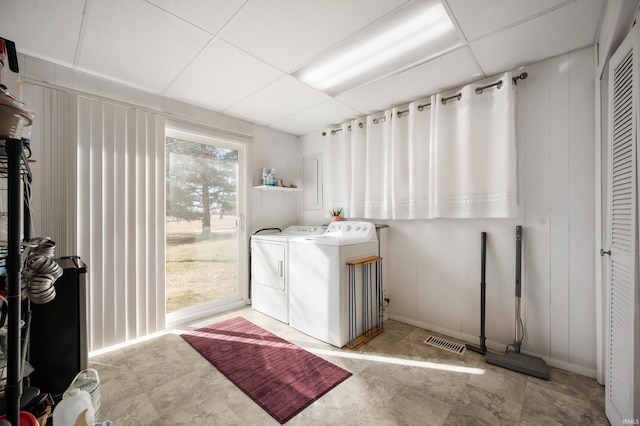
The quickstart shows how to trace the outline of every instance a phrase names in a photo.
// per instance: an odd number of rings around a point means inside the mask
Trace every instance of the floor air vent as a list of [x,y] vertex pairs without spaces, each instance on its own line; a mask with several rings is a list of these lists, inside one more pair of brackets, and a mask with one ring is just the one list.
[[463,354],[465,350],[465,345],[453,342],[449,340],[438,337],[433,336],[429,336],[424,342],[424,343],[443,349],[459,354]]

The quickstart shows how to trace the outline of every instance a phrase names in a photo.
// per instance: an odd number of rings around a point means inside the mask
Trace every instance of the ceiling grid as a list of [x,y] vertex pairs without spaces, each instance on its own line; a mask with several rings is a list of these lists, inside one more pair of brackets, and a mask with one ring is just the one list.
[[[181,3],[173,0],[30,0],[19,1],[0,0],[0,36],[14,41],[20,53],[103,78],[134,88],[213,110],[292,134],[301,135],[363,115],[466,84],[482,78],[595,44],[604,9],[602,0],[392,0],[196,0]],[[412,7],[443,7],[459,40],[456,45],[436,54],[425,52],[425,58],[410,57],[410,64],[400,64],[353,86],[335,92],[318,90],[299,78],[299,71],[335,48],[376,34],[376,26]]]

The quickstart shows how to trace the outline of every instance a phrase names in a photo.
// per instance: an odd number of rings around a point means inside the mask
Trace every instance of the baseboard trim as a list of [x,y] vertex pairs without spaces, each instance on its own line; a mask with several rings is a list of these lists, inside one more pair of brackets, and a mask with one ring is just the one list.
[[[478,344],[478,336],[474,336],[454,331],[435,325],[394,314],[390,314],[389,319],[397,321],[438,333],[469,343]],[[532,352],[523,351],[522,352],[528,355],[539,357],[545,361],[549,366],[578,374],[591,378],[596,379],[597,373],[596,368],[590,368],[574,364]],[[506,343],[487,340],[485,343],[488,349],[501,352],[505,350],[506,346],[512,342]]]

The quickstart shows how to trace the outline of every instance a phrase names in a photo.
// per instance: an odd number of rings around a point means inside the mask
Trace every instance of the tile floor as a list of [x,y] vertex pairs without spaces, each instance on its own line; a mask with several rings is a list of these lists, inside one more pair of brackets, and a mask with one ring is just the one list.
[[[422,343],[432,332],[391,320],[385,322],[385,330],[358,351],[337,349],[318,341],[250,308],[243,308],[191,324],[180,330],[196,328],[238,315],[352,372],[352,376],[309,406],[286,424],[295,425],[609,425],[604,413],[604,388],[592,379],[551,367],[549,382],[487,364],[481,355],[468,350],[460,355]],[[101,418],[113,420],[116,426],[152,425],[278,425],[278,423],[223,376],[179,336],[180,329],[132,346],[90,358],[90,366],[98,370],[101,378]]]

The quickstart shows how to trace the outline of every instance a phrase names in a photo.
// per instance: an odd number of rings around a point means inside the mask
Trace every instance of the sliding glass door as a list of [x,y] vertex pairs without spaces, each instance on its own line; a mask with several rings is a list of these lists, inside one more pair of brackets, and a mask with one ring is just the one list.
[[246,244],[241,220],[244,216],[243,190],[244,162],[244,145],[188,133],[166,130],[166,309],[169,319],[197,317],[215,312],[216,307],[244,300],[246,281],[242,272],[246,269]]

